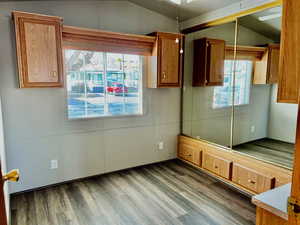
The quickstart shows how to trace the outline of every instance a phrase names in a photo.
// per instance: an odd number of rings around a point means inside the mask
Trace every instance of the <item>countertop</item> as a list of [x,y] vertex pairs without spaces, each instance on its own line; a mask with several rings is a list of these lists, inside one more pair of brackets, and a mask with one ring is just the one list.
[[252,203],[259,207],[264,209],[286,220],[288,220],[287,206],[287,201],[291,191],[291,183],[287,184],[279,187],[260,194],[252,197]]

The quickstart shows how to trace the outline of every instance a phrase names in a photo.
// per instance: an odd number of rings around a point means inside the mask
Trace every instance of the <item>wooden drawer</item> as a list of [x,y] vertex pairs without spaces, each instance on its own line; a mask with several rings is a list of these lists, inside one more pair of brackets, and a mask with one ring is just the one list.
[[275,184],[275,177],[270,177],[266,175],[261,174],[258,172],[252,169],[243,166],[239,164],[233,163],[233,168],[232,181],[248,189],[257,193],[261,193],[271,189],[274,188]]
[[202,158],[202,151],[199,149],[189,145],[185,144],[180,144],[178,154],[179,157],[192,163],[196,165],[201,166]]
[[203,153],[203,163],[202,161],[203,168],[204,168],[218,175],[227,179],[231,179],[232,165],[232,161],[220,158],[220,157],[206,153]]

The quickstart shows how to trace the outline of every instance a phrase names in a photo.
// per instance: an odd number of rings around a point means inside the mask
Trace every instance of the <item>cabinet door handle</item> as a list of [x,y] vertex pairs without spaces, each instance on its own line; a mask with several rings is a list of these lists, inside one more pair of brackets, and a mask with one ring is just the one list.
[[162,74],[163,76],[164,81],[166,78],[166,72],[163,72]]
[[57,71],[52,71],[50,74],[50,76],[55,77],[57,77]]
[[252,184],[255,184],[256,182],[250,179],[247,181]]

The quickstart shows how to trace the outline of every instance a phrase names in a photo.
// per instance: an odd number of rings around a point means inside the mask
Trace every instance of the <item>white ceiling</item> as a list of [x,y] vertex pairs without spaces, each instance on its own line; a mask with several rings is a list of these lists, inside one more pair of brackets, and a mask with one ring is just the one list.
[[[178,15],[180,22],[200,15],[204,13],[224,7],[237,2],[239,2],[242,0],[192,0],[190,3],[190,0],[127,0],[136,4],[146,8],[160,13],[167,16],[175,19]],[[173,1],[177,2],[180,1],[183,3],[179,5],[172,2]]]
[[260,21],[259,18],[260,17],[276,14],[281,14],[283,8],[279,7],[275,7],[270,9],[269,9],[247,16],[243,17],[239,19],[239,23],[243,26],[253,30],[277,42],[280,40],[281,28],[281,17],[267,20],[265,21]]
[[[178,17],[180,22],[193,18],[207,12],[221,8],[240,1],[242,0],[97,0],[100,1],[128,1],[140,6],[159,13],[171,18],[175,19]],[[33,0],[0,0],[0,2],[21,1],[35,1]],[[71,0],[59,0],[62,1],[73,1]],[[177,4],[173,2],[179,2],[182,4]],[[37,1],[47,1],[45,0],[34,0]],[[77,1],[85,1],[83,0],[74,0]]]

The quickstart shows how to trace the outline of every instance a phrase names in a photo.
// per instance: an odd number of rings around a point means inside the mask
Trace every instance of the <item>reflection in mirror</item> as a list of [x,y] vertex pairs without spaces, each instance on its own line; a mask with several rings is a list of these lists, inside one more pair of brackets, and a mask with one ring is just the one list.
[[246,16],[239,19],[237,58],[234,83],[234,100],[233,149],[237,151],[254,157],[263,160],[277,164],[285,167],[292,168],[296,129],[297,105],[280,103],[277,103],[277,97],[280,44],[281,12],[281,7],[277,7]]
[[182,134],[210,142],[230,148],[231,126],[232,98],[232,82],[233,60],[232,55],[226,55],[225,50],[226,46],[233,46],[235,41],[235,33],[236,25],[234,21],[230,23],[209,28],[187,35],[185,44],[186,46],[185,54],[183,100],[183,119]]

